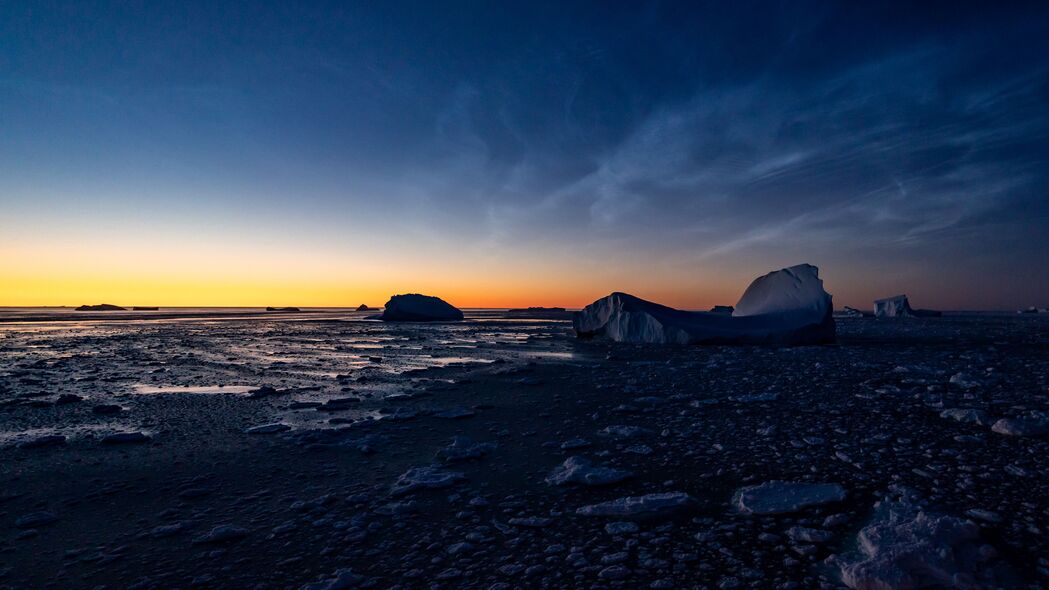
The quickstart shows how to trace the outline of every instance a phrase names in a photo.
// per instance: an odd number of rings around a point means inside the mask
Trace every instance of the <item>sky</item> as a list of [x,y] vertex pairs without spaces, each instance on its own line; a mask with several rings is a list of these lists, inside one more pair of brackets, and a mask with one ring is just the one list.
[[334,306],[379,305],[396,292],[436,294],[461,307],[581,306],[616,290],[691,310],[735,302],[753,277],[804,261],[817,265],[835,304],[869,308],[875,298],[906,292],[915,306],[945,309],[1016,309],[1049,301],[1049,3],[829,2],[195,2],[26,2],[0,2],[0,305],[269,305]]

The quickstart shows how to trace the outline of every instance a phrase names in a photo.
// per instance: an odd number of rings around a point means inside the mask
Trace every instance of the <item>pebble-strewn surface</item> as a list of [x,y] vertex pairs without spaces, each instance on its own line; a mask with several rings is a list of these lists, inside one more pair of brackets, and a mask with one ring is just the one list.
[[8,325],[0,328],[0,588],[776,588],[853,587],[1044,588],[1049,582],[1049,321],[1039,316],[970,316],[906,321],[838,320],[839,346],[784,349],[717,347],[643,347],[574,340],[565,322],[485,319],[429,326],[281,319]]

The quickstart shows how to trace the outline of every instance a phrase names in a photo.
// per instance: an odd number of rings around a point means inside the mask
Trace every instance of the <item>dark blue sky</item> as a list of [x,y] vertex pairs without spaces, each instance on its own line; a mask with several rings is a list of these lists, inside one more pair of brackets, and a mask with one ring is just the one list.
[[[501,293],[539,280],[543,303],[579,304],[619,288],[680,305],[718,303],[757,274],[801,261],[819,265],[838,304],[868,305],[870,298],[908,291],[920,306],[1004,308],[1049,304],[1049,3],[694,2],[680,3],[314,2],[23,2],[0,3],[0,224],[0,248],[12,257],[54,246],[163,250],[173,268],[275,252],[320,262],[297,280],[316,282],[329,273],[364,274],[409,287],[413,276],[434,272]],[[65,272],[58,258],[46,272]]]

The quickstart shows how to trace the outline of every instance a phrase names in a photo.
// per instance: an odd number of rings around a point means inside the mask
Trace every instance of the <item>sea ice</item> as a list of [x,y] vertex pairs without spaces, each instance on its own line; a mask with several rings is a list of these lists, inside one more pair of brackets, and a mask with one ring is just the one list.
[[607,467],[595,466],[585,457],[573,456],[565,460],[563,464],[554,469],[545,479],[546,483],[553,485],[563,485],[574,483],[591,486],[607,485],[619,482],[633,475],[628,471]]
[[1045,413],[1035,412],[1031,412],[1031,415],[1012,418],[1004,418],[995,422],[992,427],[992,431],[1003,435],[1031,437],[1041,436],[1049,434],[1049,417]]
[[412,492],[418,489],[429,488],[441,488],[448,487],[465,478],[463,473],[448,471],[436,466],[414,467],[401,475],[391,488],[391,494],[398,495]]
[[584,506],[578,509],[575,513],[585,516],[618,516],[622,517],[658,515],[690,508],[696,505],[697,501],[686,493],[680,492],[669,492],[648,494],[642,496],[624,497],[602,503]]
[[472,459],[479,459],[494,451],[497,446],[493,443],[476,443],[469,438],[464,436],[456,436],[451,444],[437,452],[437,458],[442,459],[445,463],[450,463]]
[[281,423],[269,423],[248,428],[245,432],[248,434],[272,434],[284,432],[291,430],[289,425]]
[[741,488],[737,493],[734,502],[741,512],[759,514],[774,514],[794,512],[809,506],[840,501],[845,498],[846,492],[840,484],[821,483],[817,484],[797,482],[770,481],[759,485]]
[[991,424],[990,418],[984,411],[976,409],[960,408],[954,408],[942,410],[939,417],[952,419],[959,422],[976,424],[981,425],[987,425]]
[[878,590],[886,588],[921,588],[930,587],[968,589],[984,587],[976,577],[994,551],[979,544],[979,527],[973,523],[956,517],[931,514],[909,503],[903,502],[884,502],[876,506],[875,518],[858,534],[858,555],[835,559],[841,571],[842,582],[848,587],[859,590]]

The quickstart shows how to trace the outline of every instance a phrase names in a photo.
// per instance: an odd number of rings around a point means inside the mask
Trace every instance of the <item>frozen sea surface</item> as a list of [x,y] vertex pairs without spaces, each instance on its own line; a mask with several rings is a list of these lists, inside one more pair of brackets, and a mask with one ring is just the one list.
[[[889,322],[863,318],[838,320],[838,345],[791,348],[622,345],[574,339],[568,322],[509,318],[498,312],[468,312],[466,322],[384,325],[352,312],[328,310],[295,314],[180,318],[30,320],[0,324],[0,587],[113,588],[300,588],[312,583],[385,588],[549,588],[834,587],[893,579],[937,579],[997,588],[1045,588],[1049,569],[1049,437],[1037,434],[1049,418],[1049,317],[1008,315],[973,315]],[[777,482],[839,486],[842,491],[813,502],[795,502]],[[762,489],[775,509],[758,515],[740,509],[738,500],[747,489]],[[547,483],[568,462],[603,476],[565,485]],[[666,510],[647,510],[645,499],[676,499]],[[865,537],[878,533],[878,558],[863,550]],[[586,506],[620,506],[609,515],[586,515]],[[1025,428],[992,428],[1002,420]]]

